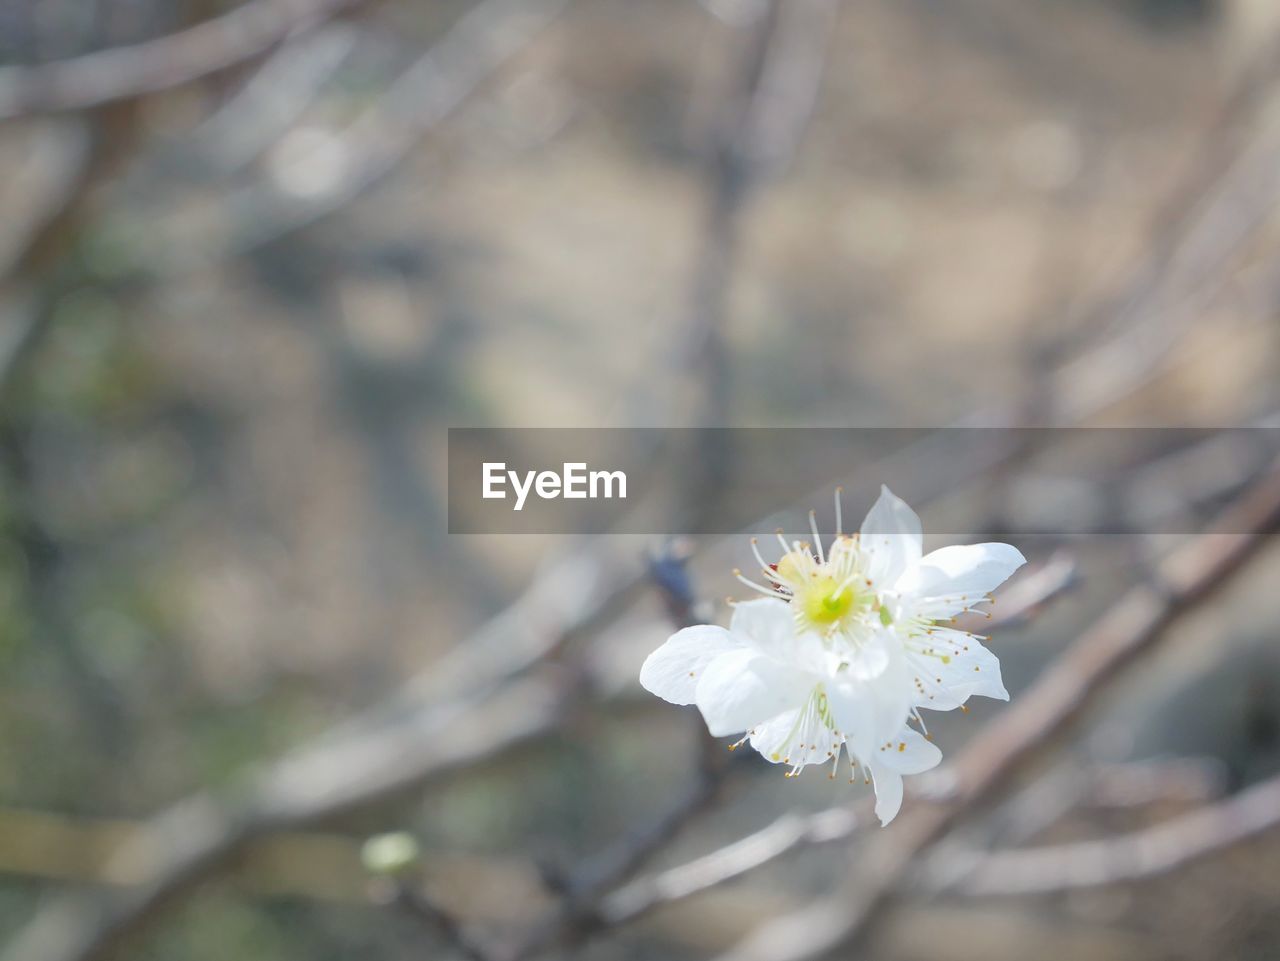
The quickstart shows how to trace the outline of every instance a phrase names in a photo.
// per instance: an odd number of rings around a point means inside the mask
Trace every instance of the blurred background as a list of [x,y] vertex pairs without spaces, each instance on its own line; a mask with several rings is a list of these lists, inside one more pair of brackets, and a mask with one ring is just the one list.
[[[0,955],[7,961],[127,959],[714,958],[764,923],[830,895],[858,873],[846,837],[779,858],[703,893],[595,930],[609,893],[767,827],[783,814],[858,803],[870,790],[705,747],[697,718],[641,692],[637,667],[680,621],[724,618],[732,566],[748,566],[746,539],[662,547],[637,537],[450,537],[445,531],[447,426],[943,426],[953,424],[1220,426],[1274,423],[1279,401],[1280,8],[1268,0],[490,0],[409,3],[402,0],[0,0]],[[937,851],[913,859],[921,878],[952,854],[1134,834],[1264,784],[1280,770],[1280,552],[1264,542],[1222,589],[1161,625],[1161,638],[1011,790],[982,801]],[[1280,837],[1264,835],[1136,880],[997,892],[910,880],[845,956],[886,961],[1264,959],[1280,957]],[[1018,529],[1019,457],[977,470],[930,469],[948,510],[1021,547],[1031,560],[1014,611],[993,638],[1015,704],[1051,660],[1188,538],[1115,536],[1068,540]],[[1115,485],[1170,487],[1203,522],[1268,481],[1256,459],[1200,448],[1142,464],[1117,459]],[[1010,707],[985,703],[930,725],[949,758]],[[393,879],[361,846],[388,831],[422,856]],[[699,497],[733,480],[710,465]],[[811,478],[823,506],[839,477]]]

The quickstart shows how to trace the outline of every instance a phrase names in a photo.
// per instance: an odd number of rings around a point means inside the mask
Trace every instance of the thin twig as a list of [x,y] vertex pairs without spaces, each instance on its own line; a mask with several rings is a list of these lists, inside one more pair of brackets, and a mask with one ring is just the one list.
[[[523,961],[555,946],[577,942],[604,926],[600,911],[606,893],[630,878],[658,852],[673,842],[687,825],[717,802],[725,785],[728,768],[726,756],[706,730],[700,718],[696,719],[699,758],[692,788],[652,822],[626,836],[571,871],[554,873],[549,879],[563,896],[553,917],[511,948],[504,961]],[[650,576],[676,629],[698,623],[698,604],[686,566],[689,557],[687,544],[673,543],[650,559]]]
[[1000,591],[999,598],[988,616],[973,614],[962,615],[956,619],[956,626],[964,630],[984,632],[998,628],[1019,627],[1033,619],[1049,604],[1075,588],[1079,584],[1078,566],[1075,560],[1064,551],[1054,553],[1048,560],[1030,565]]
[[850,808],[838,807],[809,815],[785,815],[763,829],[687,863],[631,883],[606,897],[598,908],[598,918],[601,925],[616,926],[631,922],[659,907],[682,900],[737,878],[804,847],[846,839],[866,820]]
[[0,321],[4,326],[0,334],[0,399],[27,357],[36,349],[48,327],[51,313],[50,278],[77,237],[91,208],[96,190],[133,150],[136,116],[129,107],[106,108],[71,123],[54,148],[59,152],[52,165],[58,171],[48,192],[48,198],[0,270]]
[[491,961],[490,952],[468,932],[454,915],[439,905],[418,887],[402,880],[389,881],[390,889],[385,899],[392,905],[430,930],[439,934],[463,956],[471,961]]
[[229,177],[239,172],[276,142],[313,104],[328,81],[347,58],[357,41],[358,29],[351,23],[336,22],[314,31],[308,36],[284,45],[271,55],[228,101],[190,133],[176,152],[175,162],[212,177]]
[[1214,855],[1280,826],[1280,777],[1273,777],[1232,797],[1135,832],[1090,841],[968,856],[954,853],[951,866],[937,866],[923,882],[937,892],[976,897],[1045,894],[1148,879],[1169,873],[1197,860]]
[[415,788],[450,771],[476,765],[544,733],[557,722],[566,697],[562,685],[539,677],[508,686],[499,700],[455,707],[454,712],[308,749],[266,768],[253,780],[240,803],[229,803],[208,795],[192,797],[152,820],[113,856],[109,868],[149,879],[114,903],[102,904],[75,898],[60,899],[42,911],[5,950],[5,961],[97,961],[109,956],[153,918],[205,878],[225,868],[250,843],[265,834],[289,826],[311,823]]
[[[677,336],[680,352],[678,369],[695,387],[693,426],[724,428],[732,423],[730,354],[727,333],[729,295],[741,245],[742,227],[753,194],[764,177],[782,172],[798,149],[818,96],[825,63],[826,44],[839,0],[766,0],[745,36],[722,107],[713,118],[703,170],[703,209],[696,255],[685,310]],[[714,432],[700,437],[698,456],[691,458],[684,484],[685,508],[692,517],[702,517],[732,475],[732,451],[724,433]]]
[[[1103,764],[1091,764],[1074,756],[1068,755],[1001,806],[986,822],[982,844],[984,848],[1016,845],[1038,836],[1072,812],[1089,809],[1131,809],[1160,804],[1201,804],[1223,796],[1225,776],[1222,764],[1208,759],[1186,759]],[[934,856],[945,859],[950,853],[942,845]]]
[[241,256],[312,224],[340,210],[393,172],[431,132],[451,116],[488,78],[552,24],[568,6],[569,0],[481,0],[458,20],[441,39],[397,77],[386,92],[338,137],[332,148],[340,159],[340,173],[329,183],[304,195],[289,193],[270,183],[253,184],[227,198],[227,204],[239,214],[230,239],[230,252]]
[[0,121],[37,113],[81,111],[120,101],[131,100],[183,86],[240,65],[356,6],[365,0],[251,0],[225,14],[170,35],[124,47],[111,48],[52,63],[0,68]]

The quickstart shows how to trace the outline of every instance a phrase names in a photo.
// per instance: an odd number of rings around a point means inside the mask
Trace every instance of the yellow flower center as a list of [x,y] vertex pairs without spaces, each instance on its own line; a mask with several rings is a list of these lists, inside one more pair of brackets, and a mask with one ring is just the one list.
[[807,579],[794,595],[793,604],[804,622],[820,628],[828,628],[839,624],[852,615],[870,606],[872,598],[860,594],[853,585],[842,586],[835,578],[824,574],[818,574]]

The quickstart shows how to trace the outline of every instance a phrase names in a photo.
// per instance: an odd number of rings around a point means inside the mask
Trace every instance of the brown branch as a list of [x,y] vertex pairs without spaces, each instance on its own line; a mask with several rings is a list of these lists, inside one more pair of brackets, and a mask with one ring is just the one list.
[[570,898],[577,902],[575,914],[594,915],[597,910],[592,903],[604,892],[632,876],[660,850],[672,842],[688,824],[710,808],[721,796],[727,773],[727,764],[721,745],[707,733],[700,718],[693,721],[699,728],[698,753],[692,788],[666,811],[644,828],[621,840],[581,866],[572,874],[568,890]]
[[378,899],[390,904],[429,930],[438,934],[450,943],[462,956],[470,961],[490,961],[490,952],[467,931],[453,914],[445,909],[417,887],[404,881],[391,881],[386,892],[375,892]]
[[335,22],[311,32],[309,36],[284,45],[269,56],[238,91],[185,137],[179,153],[180,161],[211,177],[230,177],[240,172],[282,137],[318,98],[323,88],[354,48],[359,32],[353,23]]
[[745,133],[748,159],[760,180],[781,175],[791,163],[800,146],[818,103],[830,39],[840,4],[838,0],[791,0],[781,5],[777,41],[769,46]]
[[227,867],[252,841],[281,828],[319,821],[405,792],[452,771],[478,764],[544,733],[558,722],[566,695],[560,684],[537,677],[509,685],[499,697],[453,707],[426,718],[411,718],[399,725],[318,745],[272,765],[251,780],[243,802],[229,803],[208,795],[194,796],[153,819],[113,856],[106,870],[147,878],[122,898],[104,907],[72,897],[55,902],[39,914],[6,948],[5,961],[94,961],[108,957],[162,911],[209,876]]
[[886,912],[882,910],[896,893],[911,864],[961,818],[970,813],[1066,733],[1094,699],[1133,660],[1153,648],[1175,621],[1207,597],[1253,555],[1280,523],[1280,467],[1277,463],[1267,477],[1224,514],[1214,532],[1192,538],[1158,565],[1155,584],[1133,588],[1048,668],[1038,681],[1009,709],[978,734],[950,770],[949,784],[933,803],[920,803],[902,813],[897,822],[859,853],[859,865],[844,891],[805,910],[768,923],[722,957],[721,961],[802,961],[859,944]]
[[1154,263],[1142,261],[1131,275],[1125,301],[1117,306],[1104,299],[1105,307],[1114,307],[1109,322],[1116,331],[1106,352],[1070,361],[1054,371],[1044,385],[1054,407],[1050,413],[1059,423],[1076,423],[1100,408],[1123,399],[1172,352],[1179,333],[1192,329],[1217,291],[1232,279],[1231,262],[1269,223],[1280,191],[1280,134],[1264,124],[1260,135],[1231,155],[1228,163],[1171,237],[1168,254]]
[[1086,777],[1086,789],[1080,799],[1081,807],[1123,810],[1158,804],[1202,804],[1221,798],[1225,792],[1226,770],[1221,759],[1189,757],[1166,760],[1147,760],[1097,765]]
[[481,0],[461,17],[440,40],[399,75],[384,94],[341,134],[339,149],[343,157],[343,172],[323,189],[304,196],[287,193],[270,184],[252,184],[228,198],[226,203],[240,214],[229,243],[231,253],[242,255],[311,225],[343,208],[397,169],[429,133],[451,116],[489,77],[556,20],[567,7],[570,0]]
[[[1114,332],[1113,344],[1094,359],[1103,362],[1096,372],[1088,357],[1062,365],[1042,383],[1047,414],[1073,424],[1108,403],[1122,399],[1170,353],[1179,335],[1194,326],[1208,286],[1221,285],[1230,278],[1229,259],[1262,227],[1276,195],[1275,158],[1280,145],[1264,143],[1261,158],[1249,165],[1250,139],[1261,129],[1263,138],[1270,137],[1270,124],[1251,122],[1264,107],[1280,76],[1280,41],[1273,41],[1257,56],[1216,105],[1200,131],[1184,171],[1167,190],[1145,226],[1139,256],[1113,288],[1089,299],[1082,309],[1072,311],[1062,329],[1087,331],[1108,328]],[[1199,291],[1201,304],[1190,304]]]
[[[698,427],[726,427],[732,423],[730,352],[726,335],[730,290],[739,255],[743,224],[752,196],[763,179],[784,169],[798,148],[819,93],[825,64],[826,42],[839,0],[767,0],[743,34],[723,102],[711,121],[703,167],[703,212],[685,312],[675,338],[680,347],[678,370],[693,387],[691,423]],[[732,475],[732,449],[720,433],[701,438],[698,452],[684,464],[684,508],[692,517],[701,517]]]
[[[605,912],[609,891],[632,876],[659,851],[674,841],[688,824],[710,808],[720,797],[726,780],[727,766],[720,746],[703,728],[699,737],[699,760],[694,787],[645,828],[625,837],[570,872],[549,877],[553,886],[563,890],[563,897],[552,917],[501,955],[502,961],[525,961],[549,950],[574,945],[613,923]],[[702,727],[701,718],[694,722]]]
[[63,601],[60,575],[65,565],[65,550],[39,511],[26,429],[11,408],[15,383],[26,362],[37,352],[50,327],[68,257],[91,214],[98,187],[131,152],[136,126],[135,110],[118,105],[63,124],[46,139],[47,166],[53,172],[35,210],[0,269],[0,427],[0,466],[12,506],[9,521],[10,533],[29,560],[29,593],[34,621],[58,659],[71,689],[73,709],[81,713],[100,749],[109,755],[120,747],[122,713],[117,695],[89,665]]
[[[555,946],[576,943],[605,925],[599,911],[605,894],[629,878],[720,798],[728,775],[727,759],[716,740],[709,735],[699,718],[692,719],[697,728],[698,758],[693,787],[647,826],[624,837],[569,872],[543,872],[551,886],[562,892],[562,899],[552,917],[502,955],[508,961],[530,958]],[[662,601],[674,628],[679,629],[699,623],[698,604],[686,567],[689,556],[689,544],[675,541],[650,559],[650,577]]]
[[1066,552],[1058,551],[1046,561],[1030,565],[1000,591],[998,598],[988,616],[973,613],[962,615],[956,619],[956,627],[973,632],[988,631],[996,628],[1019,627],[1033,619],[1052,602],[1075,588],[1079,583],[1077,563]]
[[6,326],[0,341],[0,399],[16,372],[40,342],[50,319],[50,278],[77,237],[92,207],[96,190],[127,157],[134,144],[136,113],[125,105],[101,110],[72,124],[54,147],[59,155],[51,160],[56,173],[47,192],[48,198],[24,232],[14,251],[0,268],[0,317]]
[[0,121],[37,113],[80,111],[134,99],[193,83],[209,76],[236,67],[358,5],[365,0],[252,0],[225,14],[173,34],[129,46],[97,51],[71,59],[37,65],[0,68]]
[[[756,109],[761,102],[761,85],[770,48],[778,36],[779,8],[778,0],[767,0],[745,37],[745,49],[739,52],[725,101],[712,123],[709,148],[704,163],[704,204],[699,245],[688,296],[687,314],[681,334],[685,366],[703,393],[697,407],[700,427],[721,427],[729,424],[729,355],[724,333],[727,296],[737,256],[741,231],[739,223],[754,185],[756,170],[754,140]],[[696,515],[702,512],[701,498],[721,486],[720,477],[706,474],[693,479],[692,511]],[[717,470],[724,458],[711,455],[697,459],[694,468]]]
[[601,925],[616,926],[631,922],[659,907],[685,899],[737,878],[804,847],[846,839],[865,821],[865,816],[849,808],[837,807],[806,816],[785,815],[763,829],[687,863],[628,884],[604,898],[596,914]]
[[[1068,756],[1049,771],[1018,792],[989,819],[981,845],[985,849],[1018,844],[1035,837],[1074,811],[1089,809],[1131,809],[1160,804],[1202,804],[1220,797],[1224,792],[1224,772],[1220,763],[1204,758],[1100,764],[1087,764],[1077,757]],[[940,850],[936,856],[946,857]]]
[[[149,864],[112,856],[154,823],[140,819],[90,817],[26,808],[0,807],[0,876],[118,889],[123,893],[149,881]],[[264,833],[250,841],[227,868],[226,880],[246,897],[293,897],[321,903],[368,904],[370,868],[364,855],[365,837],[325,829],[298,827]],[[421,880],[427,892],[441,892],[438,900],[450,910],[470,905],[470,916],[496,923],[509,923],[527,909],[527,903],[477,901],[476,893],[494,885],[527,890],[530,902],[542,894],[536,874],[523,857],[435,850],[421,864]]]
[[935,891],[975,897],[1045,894],[1153,878],[1179,869],[1192,862],[1221,852],[1280,826],[1280,777],[1273,777],[1232,797],[1135,832],[1089,841],[973,856],[953,855],[961,861],[938,873],[950,879],[945,883],[932,882]]

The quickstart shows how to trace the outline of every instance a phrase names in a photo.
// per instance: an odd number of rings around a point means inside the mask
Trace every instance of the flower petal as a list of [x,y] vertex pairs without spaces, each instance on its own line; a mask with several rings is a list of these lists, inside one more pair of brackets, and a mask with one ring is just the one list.
[[[837,728],[846,736],[858,755],[863,756],[901,730],[906,724],[916,690],[913,681],[913,674],[899,642],[893,637],[893,643],[883,645],[887,655],[883,668],[874,678],[864,680],[847,672],[838,679],[825,685],[831,709]],[[883,642],[887,632],[882,632],[866,642],[868,646]]]
[[913,703],[914,690],[910,668],[903,656],[894,657],[889,669],[873,685],[876,720],[872,733],[876,744],[881,739],[891,736],[905,725]]
[[832,716],[835,723],[835,729],[848,740],[854,754],[863,754],[876,743],[876,717],[878,705],[873,695],[873,689],[870,685],[848,682],[829,682],[825,687]]
[[671,703],[684,705],[694,703],[696,686],[707,664],[715,658],[729,651],[743,647],[743,642],[724,629],[714,625],[697,625],[680,630],[647,657],[640,671],[640,683],[646,690]]
[[986,600],[986,595],[994,590],[1025,562],[1025,557],[1015,548],[1005,543],[985,543],[974,545],[956,545],[933,551],[903,573],[895,586],[900,593],[916,596],[915,613],[935,619],[946,619]]
[[860,682],[873,682],[891,669],[894,658],[900,653],[901,645],[897,635],[877,625],[873,628],[868,628],[865,635],[853,650],[848,651],[844,656],[844,669],[851,678]]
[[982,696],[1008,701],[1009,695],[1003,684],[999,660],[974,635],[948,628],[935,628],[926,634],[913,637],[905,641],[906,658],[914,673],[913,684],[916,690],[915,705],[933,710],[946,711],[962,706],[970,696]]
[[814,710],[815,705],[806,702],[803,708],[786,712],[755,726],[751,733],[751,746],[772,763],[784,763],[800,768],[810,764],[831,762],[840,751],[843,740],[824,721],[819,711]]
[[901,775],[886,766],[874,761],[866,765],[873,779],[876,798],[875,812],[883,827],[891,822],[899,812],[903,801],[903,780]]
[[697,683],[694,699],[713,736],[722,736],[747,730],[803,703],[814,686],[813,679],[750,648],[741,648],[722,654],[707,665]]
[[903,798],[903,775],[917,774],[933,768],[941,761],[942,755],[936,746],[913,730],[904,727],[897,737],[878,748],[864,764],[872,775],[876,797],[875,811],[882,825],[887,825],[899,812]]
[[785,661],[792,659],[796,645],[796,627],[793,609],[787,601],[771,598],[760,598],[735,603],[729,629],[735,637],[760,652]]
[[754,725],[751,731],[750,743],[759,753],[772,763],[790,763],[790,745],[791,733],[799,724],[801,717],[801,709],[797,708],[779,714],[763,723]]
[[888,587],[920,559],[922,550],[922,529],[919,517],[907,504],[882,485],[880,496],[865,518],[861,528],[861,546],[868,559],[867,576],[880,588]]
[[918,774],[936,767],[942,759],[941,751],[930,741],[911,728],[904,728],[897,737],[880,746],[874,756],[873,763],[903,775]]

